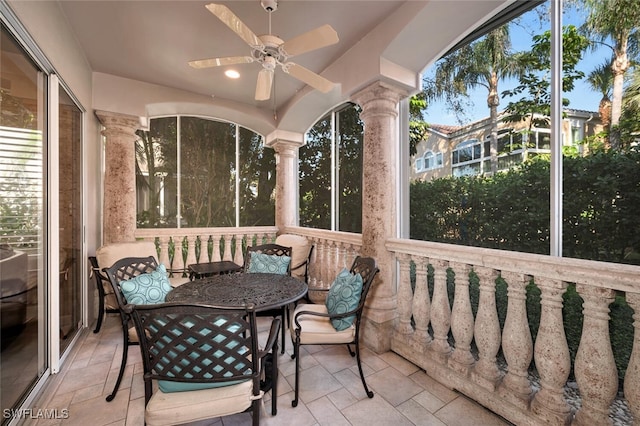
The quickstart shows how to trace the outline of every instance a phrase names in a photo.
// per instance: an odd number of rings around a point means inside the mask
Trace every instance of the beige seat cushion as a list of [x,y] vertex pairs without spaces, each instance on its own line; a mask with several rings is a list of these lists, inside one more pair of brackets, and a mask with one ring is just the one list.
[[252,386],[252,381],[250,380],[235,385],[202,390],[168,393],[164,393],[158,389],[153,394],[145,410],[145,421],[148,426],[156,426],[173,425],[203,420],[242,412],[251,406]]
[[283,246],[292,248],[292,255],[291,266],[292,270],[291,275],[296,278],[304,280],[304,268],[294,269],[295,268],[303,263],[308,258],[311,248],[311,244],[307,238],[303,236],[291,234],[281,234],[276,238],[275,243]]
[[128,330],[128,336],[129,342],[134,343],[138,343],[139,341],[135,327],[130,327]]
[[[300,338],[301,344],[331,344],[352,343],[355,337],[355,324],[342,331],[336,331],[328,318],[308,315],[302,315],[299,319],[301,329]],[[298,312],[303,311],[309,311],[327,314],[327,307],[323,304],[299,304],[296,308],[292,317],[290,328],[291,335],[295,340],[295,333],[296,325],[293,319]]]

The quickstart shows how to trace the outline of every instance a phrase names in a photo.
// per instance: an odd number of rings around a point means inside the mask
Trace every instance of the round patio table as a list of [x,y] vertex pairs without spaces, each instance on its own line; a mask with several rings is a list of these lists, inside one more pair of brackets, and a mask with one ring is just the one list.
[[281,308],[300,299],[306,295],[308,288],[306,283],[290,276],[284,275],[261,273],[237,273],[233,274],[216,275],[196,280],[180,285],[169,292],[166,297],[166,302],[199,303],[223,306],[238,306],[248,303],[254,303],[257,312]]

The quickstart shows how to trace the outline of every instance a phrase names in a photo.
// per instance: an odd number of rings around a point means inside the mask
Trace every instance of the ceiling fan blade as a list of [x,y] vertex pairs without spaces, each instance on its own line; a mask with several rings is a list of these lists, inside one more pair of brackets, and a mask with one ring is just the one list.
[[253,48],[257,48],[262,49],[264,46],[262,42],[249,27],[244,24],[227,6],[212,3],[205,6],[206,8],[239,36],[249,45]]
[[322,26],[293,38],[293,39],[287,41],[281,45],[280,50],[288,57],[290,57],[331,45],[336,44],[339,40],[337,33],[330,25],[326,24]]
[[263,68],[259,73],[256,87],[255,98],[256,100],[260,101],[269,99],[271,95],[271,91],[274,74],[274,69],[269,69]]
[[306,68],[291,62],[288,62],[282,67],[285,72],[300,80],[323,93],[327,93],[334,87],[334,83],[319,75],[311,71]]
[[254,62],[254,58],[250,56],[235,56],[233,57],[225,57],[191,61],[188,63],[191,67],[199,69],[206,68],[229,65],[238,64],[249,63]]

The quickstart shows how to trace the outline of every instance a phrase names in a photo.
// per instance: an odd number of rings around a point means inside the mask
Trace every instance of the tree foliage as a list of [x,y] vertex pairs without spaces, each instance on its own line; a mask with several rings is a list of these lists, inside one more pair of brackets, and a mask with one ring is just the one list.
[[[531,126],[544,127],[549,127],[549,122],[551,99],[551,83],[550,79],[551,61],[551,32],[547,31],[542,34],[534,36],[531,50],[518,56],[522,69],[528,70],[519,77],[519,84],[515,88],[501,92],[503,97],[513,97],[522,96],[519,100],[509,102],[505,110],[507,114],[503,120],[507,122],[521,122],[531,117]],[[580,34],[575,26],[570,25],[563,28],[563,36],[562,91],[566,93],[572,91],[576,81],[584,77],[584,73],[576,69],[576,67],[589,44],[588,39]],[[565,97],[563,101],[563,106],[568,106],[569,102]]]
[[[152,120],[149,132],[140,132],[136,148],[137,162],[137,186],[140,200],[146,198],[147,209],[138,208],[138,227],[177,227],[178,203],[180,207],[180,226],[189,227],[236,226],[236,188],[239,194],[239,222],[241,226],[272,225],[275,221],[275,203],[273,196],[275,185],[275,158],[271,149],[265,149],[260,135],[230,123],[194,117],[180,117],[180,153],[178,157],[178,121],[176,116]],[[239,136],[238,162],[236,158],[236,132]]]

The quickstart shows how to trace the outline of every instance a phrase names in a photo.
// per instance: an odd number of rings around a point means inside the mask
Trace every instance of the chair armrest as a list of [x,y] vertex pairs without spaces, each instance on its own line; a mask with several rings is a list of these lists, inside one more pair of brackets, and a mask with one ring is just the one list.
[[281,321],[281,317],[275,317],[272,322],[267,340],[263,349],[258,351],[258,355],[261,359],[265,357],[269,352],[273,350],[277,342],[278,333],[280,329]]
[[297,265],[291,267],[291,271],[293,271],[301,268],[306,266],[308,264],[308,260],[304,260],[304,261]]
[[327,292],[331,289],[329,288],[313,287],[309,286],[308,289],[309,292],[313,291],[322,292]]
[[363,307],[359,306],[354,309],[350,311],[343,313],[337,314],[333,314],[311,311],[300,311],[295,314],[294,318],[294,322],[297,330],[300,330],[301,328],[298,318],[301,316],[306,315],[311,316],[322,317],[330,319],[338,319],[356,315],[357,313]]

